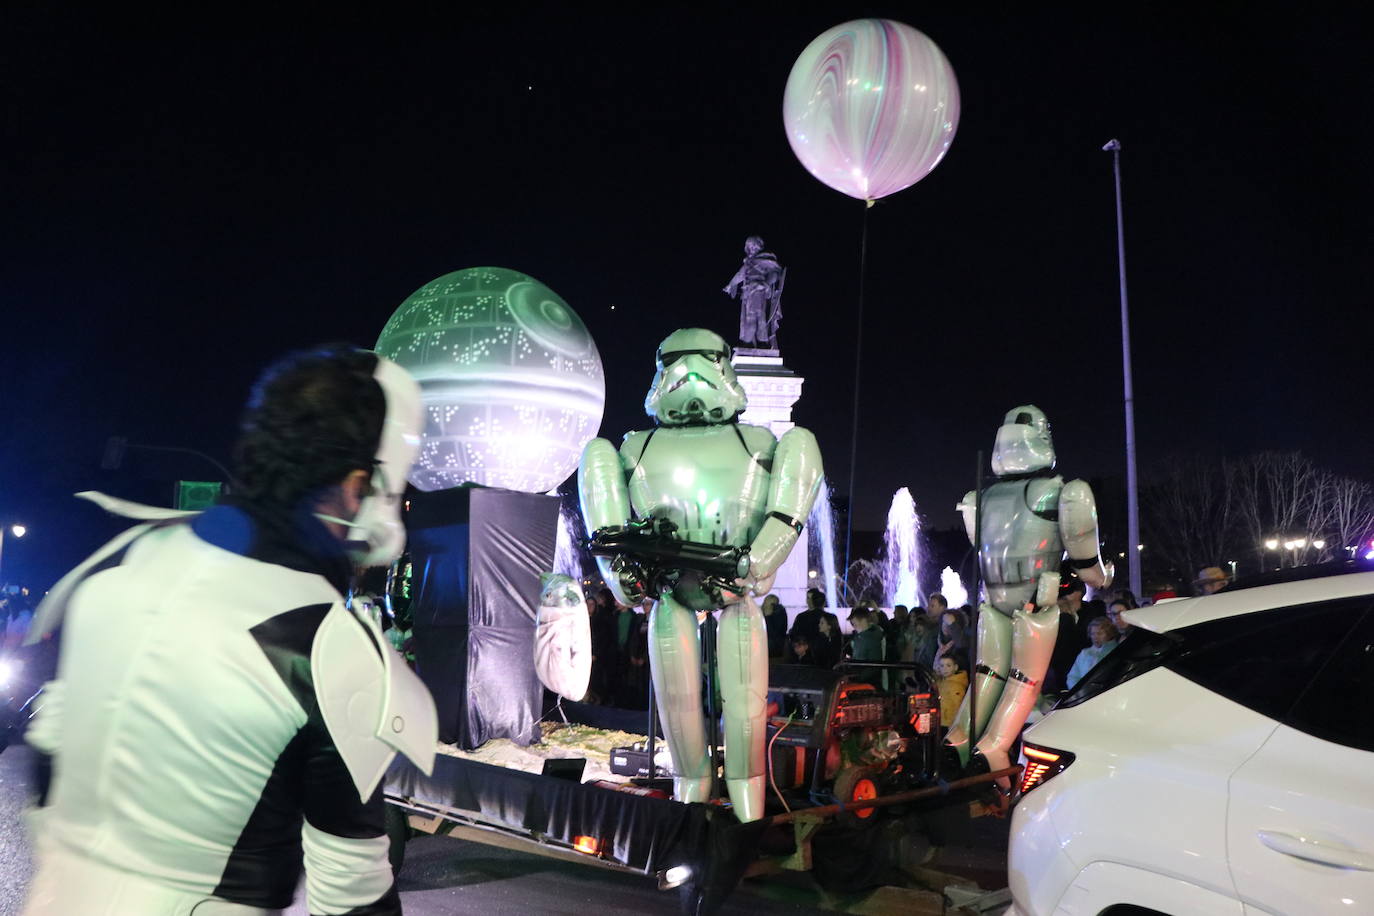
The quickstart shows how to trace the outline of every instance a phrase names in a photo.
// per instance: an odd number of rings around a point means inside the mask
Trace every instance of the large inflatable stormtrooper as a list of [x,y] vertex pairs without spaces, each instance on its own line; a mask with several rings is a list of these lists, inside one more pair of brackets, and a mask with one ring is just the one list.
[[765,711],[768,670],[765,625],[754,595],[767,593],[775,573],[796,542],[815,499],[823,468],[814,435],[800,427],[789,430],[778,441],[768,429],[736,421],[747,401],[730,362],[730,349],[719,335],[703,329],[684,329],[667,336],[657,353],[657,371],[644,405],[656,428],[628,433],[619,449],[603,438],[588,443],[579,468],[579,493],[589,533],[627,544],[615,535],[633,528],[637,518],[667,555],[678,540],[682,553],[709,554],[713,547],[739,560],[735,575],[708,575],[666,559],[667,581],[646,581],[632,545],[617,556],[597,556],[602,575],[618,601],[634,606],[648,593],[659,598],[650,615],[650,660],[660,716],[676,771],[675,796],[683,802],[706,801],[713,783],[702,705],[698,612],[719,609],[718,676],[723,703],[726,786],[736,814],[744,822],[763,815],[765,779]]
[[402,368],[379,356],[373,377],[383,391],[387,410],[370,489],[352,519],[320,517],[345,526],[347,559],[324,528],[315,533],[333,546],[321,554],[310,552],[306,541],[278,541],[255,533],[244,510],[228,505],[190,514],[134,504],[97,494],[78,494],[138,522],[58,582],[39,610],[30,640],[41,639],[65,620],[59,672],[29,733],[29,743],[54,761],[51,787],[30,818],[38,863],[24,914],[140,914],[246,916],[278,912],[292,902],[303,859],[310,913],[400,913],[388,857],[379,782],[398,751],[429,773],[435,754],[437,726],[432,697],[371,621],[347,611],[343,598],[350,566],[385,565],[399,556],[405,540],[399,509],[408,471],[419,446],[422,413],[419,388]]
[[973,749],[969,748],[969,694],[963,702],[947,737],[965,765],[975,751],[993,771],[1007,767],[1011,748],[1037,699],[1054,647],[1059,621],[1057,602],[1062,557],[1067,550],[1071,567],[1086,584],[1101,588],[1111,583],[1113,568],[1101,561],[1094,494],[1087,483],[1078,479],[1067,483],[1053,472],[1056,462],[1047,419],[1042,411],[1028,404],[1008,411],[997,434],[991,467],[997,479],[980,494],[970,491],[959,505],[970,542],[977,542],[977,512],[981,509],[981,541],[978,548],[987,601],[980,609],[977,642],[975,736],[982,735]]

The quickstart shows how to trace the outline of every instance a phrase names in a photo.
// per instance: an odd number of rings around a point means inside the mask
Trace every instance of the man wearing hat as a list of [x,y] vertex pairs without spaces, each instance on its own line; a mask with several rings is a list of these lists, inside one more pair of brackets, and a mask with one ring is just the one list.
[[1230,579],[1220,567],[1210,566],[1200,570],[1192,585],[1197,596],[1214,594],[1229,585]]
[[1067,574],[1062,578],[1057,602],[1061,617],[1049,668],[1045,678],[1044,691],[1048,693],[1058,692],[1067,689],[1066,678],[1079,652],[1090,645],[1089,628],[1090,621],[1106,614],[1106,607],[1100,600],[1086,601],[1086,586],[1082,580],[1071,574]]

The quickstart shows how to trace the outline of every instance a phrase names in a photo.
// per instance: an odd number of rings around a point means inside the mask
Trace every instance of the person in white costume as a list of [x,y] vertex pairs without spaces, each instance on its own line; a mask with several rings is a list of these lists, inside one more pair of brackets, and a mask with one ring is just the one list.
[[[1008,411],[998,431],[991,464],[996,479],[979,494],[970,490],[959,505],[970,541],[977,544],[986,599],[979,612],[975,690],[966,695],[946,739],[965,765],[972,759],[992,772],[1009,766],[1009,752],[1037,699],[1053,652],[1059,623],[1058,597],[1061,562],[1066,552],[1073,572],[1087,584],[1104,589],[1114,577],[1112,565],[1101,560],[1095,500],[1090,486],[1080,479],[1066,483],[1054,473],[1056,461],[1048,420],[1039,408],[1028,404]],[[976,693],[975,744],[971,749],[969,737],[970,701]]]
[[432,767],[437,729],[432,699],[371,622],[346,611],[343,600],[354,566],[386,564],[405,544],[399,509],[407,475],[418,448],[422,411],[418,386],[400,367],[367,351],[335,346],[289,357],[262,375],[245,412],[230,499],[201,514],[178,513],[82,493],[107,509],[141,520],[55,585],[36,615],[31,640],[62,626],[59,668],[27,739],[51,767],[29,820],[37,864],[25,915],[258,916],[291,905],[303,867],[309,913],[372,916],[402,912],[389,862],[380,780],[398,750],[427,771]]
[[[766,428],[737,422],[747,402],[730,361],[730,349],[719,335],[704,329],[684,329],[667,336],[657,353],[657,372],[644,405],[656,428],[628,433],[619,449],[606,439],[594,439],[586,446],[579,469],[579,493],[589,534],[632,531],[629,536],[613,535],[631,546],[620,556],[596,558],[607,585],[623,605],[639,604],[648,590],[660,596],[650,615],[650,663],[659,711],[676,771],[675,796],[685,802],[706,801],[713,781],[701,701],[701,661],[696,612],[719,609],[718,668],[725,732],[725,783],[737,817],[746,822],[763,816],[765,771],[765,718],[768,675],[765,623],[754,596],[768,593],[774,576],[796,542],[816,496],[822,474],[821,457],[813,434],[797,426],[778,439]],[[670,527],[682,550],[708,555],[714,547],[737,560],[736,571],[728,576],[704,576],[690,567],[663,560],[669,582],[645,583],[633,546],[633,519],[648,520],[658,534]]]

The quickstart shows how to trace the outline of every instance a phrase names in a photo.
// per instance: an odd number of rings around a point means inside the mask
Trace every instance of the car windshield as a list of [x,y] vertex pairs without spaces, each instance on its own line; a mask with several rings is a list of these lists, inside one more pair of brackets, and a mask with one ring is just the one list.
[[1180,650],[1183,640],[1176,634],[1157,634],[1135,626],[1122,640],[1118,647],[1100,660],[1059,702],[1055,708],[1066,708],[1078,705],[1120,684],[1163,664]]

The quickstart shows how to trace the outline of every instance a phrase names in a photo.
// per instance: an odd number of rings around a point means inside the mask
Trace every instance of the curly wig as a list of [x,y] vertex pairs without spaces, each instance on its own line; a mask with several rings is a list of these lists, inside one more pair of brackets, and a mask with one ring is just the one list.
[[267,508],[291,509],[358,469],[371,470],[385,417],[385,398],[373,375],[377,361],[376,354],[345,344],[334,344],[288,355],[265,370],[254,385],[242,420],[240,437],[234,449],[235,477],[234,498],[241,503]]

